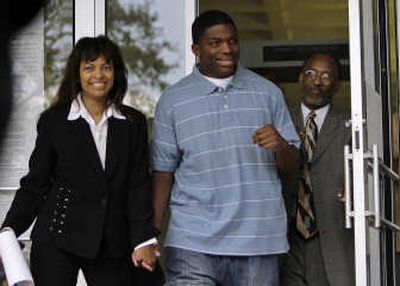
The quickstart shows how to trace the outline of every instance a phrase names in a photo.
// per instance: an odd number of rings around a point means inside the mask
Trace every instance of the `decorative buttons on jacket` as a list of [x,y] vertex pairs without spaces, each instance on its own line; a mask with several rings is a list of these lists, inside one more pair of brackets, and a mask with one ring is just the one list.
[[52,217],[50,221],[49,231],[54,233],[58,235],[62,235],[65,231],[65,221],[67,216],[66,212],[70,204],[72,197],[72,191],[69,189],[65,187],[59,187],[57,191],[58,192],[56,196],[56,203],[55,208],[52,213]]

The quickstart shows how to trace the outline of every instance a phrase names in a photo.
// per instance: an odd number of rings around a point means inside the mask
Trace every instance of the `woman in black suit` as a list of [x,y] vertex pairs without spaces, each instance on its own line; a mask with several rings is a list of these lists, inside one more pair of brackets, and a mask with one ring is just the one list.
[[31,267],[36,286],[76,285],[78,270],[82,270],[89,285],[133,285],[131,258],[138,265],[152,269],[156,260],[157,252],[152,243],[156,233],[152,223],[151,193],[149,187],[147,131],[145,118],[139,111],[121,104],[127,89],[127,72],[119,48],[106,37],[84,38],[78,41],[69,57],[65,73],[54,104],[42,114],[38,122],[36,145],[29,162],[29,173],[21,179],[21,187],[17,192],[2,227],[11,227],[18,237],[36,220],[32,233]]

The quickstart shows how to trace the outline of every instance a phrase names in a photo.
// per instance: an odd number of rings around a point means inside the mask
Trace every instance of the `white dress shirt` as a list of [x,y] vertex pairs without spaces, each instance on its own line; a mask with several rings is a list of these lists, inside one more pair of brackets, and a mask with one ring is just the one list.
[[312,110],[310,109],[302,103],[301,102],[301,107],[303,118],[303,122],[304,126],[305,126],[308,115],[310,112],[314,111],[316,115],[314,119],[318,129],[318,131],[319,133],[321,129],[326,116],[329,110],[330,106],[330,104],[328,104],[318,109]]

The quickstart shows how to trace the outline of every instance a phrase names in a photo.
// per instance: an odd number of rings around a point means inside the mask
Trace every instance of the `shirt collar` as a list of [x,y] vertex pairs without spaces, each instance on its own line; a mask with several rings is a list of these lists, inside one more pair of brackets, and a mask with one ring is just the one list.
[[301,108],[303,117],[303,121],[305,124],[305,120],[306,120],[309,113],[313,111],[316,115],[315,120],[319,128],[320,129],[330,108],[331,104],[328,104],[320,108],[313,110],[309,109],[304,103],[301,103]]
[[232,82],[233,76],[233,75],[229,77],[225,78],[214,78],[203,75],[205,78],[211,82],[216,86],[221,88],[226,89],[231,82]]
[[327,113],[330,107],[330,104],[328,104],[320,108],[313,110],[309,109],[304,103],[301,103],[301,107],[303,116],[305,115],[305,117],[312,111],[314,111],[316,114],[316,116],[325,116]]
[[[77,119],[81,117],[87,120],[93,121],[93,120],[83,103],[81,94],[77,94],[79,95],[72,101],[69,113],[67,119],[67,120],[72,121]],[[126,120],[126,116],[122,115],[120,111],[116,109],[115,104],[112,103],[112,104],[108,106],[104,113],[103,118],[101,121],[102,123],[104,118],[104,120],[105,120],[111,117],[111,116],[118,119]]]
[[[193,75],[200,80],[199,81],[199,82],[202,89],[208,94],[210,94],[214,92],[220,88],[217,86],[205,77],[199,70],[198,65],[193,66]],[[230,82],[227,86],[227,90],[231,87],[238,88],[242,88],[243,84],[244,84],[242,76],[243,72],[243,68],[239,65],[238,65],[237,69]]]

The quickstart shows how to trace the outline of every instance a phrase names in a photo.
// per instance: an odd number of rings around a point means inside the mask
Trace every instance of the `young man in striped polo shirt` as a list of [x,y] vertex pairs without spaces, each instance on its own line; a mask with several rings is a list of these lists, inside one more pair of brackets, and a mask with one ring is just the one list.
[[160,228],[168,202],[171,212],[169,228],[165,243],[167,278],[167,285],[279,285],[277,255],[288,251],[286,214],[281,192],[281,184],[278,171],[289,171],[297,167],[299,158],[298,148],[300,141],[291,120],[281,92],[274,84],[238,65],[239,53],[239,41],[235,22],[223,11],[212,10],[200,14],[192,24],[193,52],[199,61],[192,73],[168,89],[160,98],[155,115],[155,133],[153,153],[155,224]]

